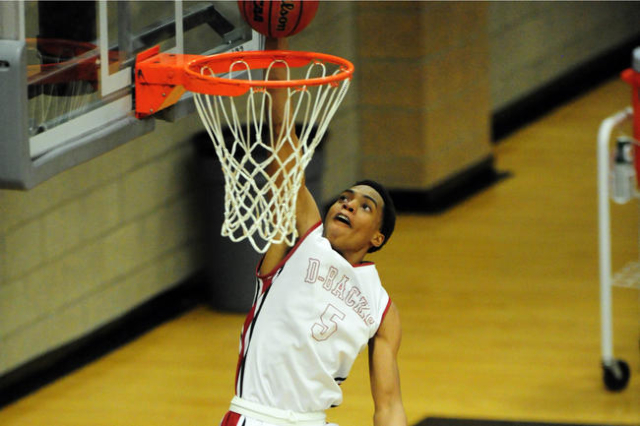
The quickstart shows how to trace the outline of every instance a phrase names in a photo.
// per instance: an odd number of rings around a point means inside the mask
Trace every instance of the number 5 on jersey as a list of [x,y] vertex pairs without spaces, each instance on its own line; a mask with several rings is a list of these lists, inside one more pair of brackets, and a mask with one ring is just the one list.
[[327,339],[338,329],[338,325],[337,321],[344,320],[345,314],[330,303],[320,317],[319,322],[314,323],[311,329],[313,338],[319,341],[323,341]]

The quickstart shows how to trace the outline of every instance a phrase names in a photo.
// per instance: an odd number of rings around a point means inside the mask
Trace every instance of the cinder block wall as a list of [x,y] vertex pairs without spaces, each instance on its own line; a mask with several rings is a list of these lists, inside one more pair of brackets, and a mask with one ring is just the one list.
[[326,147],[325,175],[323,185],[325,199],[363,175],[379,179],[395,189],[428,189],[458,171],[491,154],[489,135],[491,114],[526,96],[589,60],[640,34],[640,2],[396,2],[323,2],[314,21],[307,30],[292,38],[291,45],[295,49],[320,51],[344,56],[355,63],[357,72],[352,88],[331,127],[331,136]]
[[[489,2],[488,30],[490,41],[491,109],[496,111],[506,107],[551,81],[571,71],[574,67],[590,60],[640,34],[640,2],[584,2],[580,1],[564,2]],[[631,52],[629,52],[629,65],[631,60]]]
[[361,68],[360,107],[362,122],[362,173],[386,183],[392,189],[427,190],[492,155],[489,140],[488,51],[486,3],[428,2],[380,2],[371,4],[358,4],[359,56]]
[[194,157],[190,141],[191,130],[200,128],[198,116],[194,116],[174,124],[158,123],[157,132],[131,142],[96,159],[65,172],[29,191],[0,190],[0,375],[44,353],[76,339],[117,318],[150,298],[184,280],[201,267],[200,243],[196,225],[198,214],[194,211],[195,193],[193,181]]
[[379,2],[329,2],[321,4],[318,15],[308,30],[292,39],[292,46],[304,50],[323,49],[329,53],[344,55],[356,64],[356,77],[349,97],[332,123],[324,185],[326,197],[363,176],[379,180],[392,189],[429,189],[451,176],[492,155],[489,140],[489,50],[487,32],[487,3],[383,1]]

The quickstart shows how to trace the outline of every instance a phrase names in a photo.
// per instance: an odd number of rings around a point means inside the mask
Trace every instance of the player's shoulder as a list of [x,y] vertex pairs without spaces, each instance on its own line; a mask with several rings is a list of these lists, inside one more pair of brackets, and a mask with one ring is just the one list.
[[307,255],[309,251],[314,252],[320,238],[322,238],[322,221],[318,222],[306,230],[305,234],[299,237],[292,248],[283,243],[271,246],[261,261],[258,271],[258,278],[266,278],[275,275],[277,271],[281,269],[284,265],[293,260],[295,262],[299,257]]
[[400,338],[402,332],[400,318],[400,314],[399,310],[393,301],[389,300],[387,308],[384,313],[377,331],[376,334],[379,337],[395,340]]

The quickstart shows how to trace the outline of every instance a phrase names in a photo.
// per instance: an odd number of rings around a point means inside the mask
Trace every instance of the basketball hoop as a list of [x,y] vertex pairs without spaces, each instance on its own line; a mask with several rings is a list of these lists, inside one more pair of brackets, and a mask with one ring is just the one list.
[[[213,143],[225,180],[224,220],[221,233],[235,242],[247,239],[256,251],[263,253],[273,244],[285,243],[292,246],[297,238],[295,215],[297,196],[303,181],[304,171],[326,131],[329,123],[347,92],[354,68],[350,62],[334,56],[308,52],[274,51],[238,52],[209,56],[158,54],[156,50],[141,53],[136,69],[136,115],[141,118],[175,103],[184,90],[192,91],[198,113]],[[268,89],[284,89],[286,93],[284,120],[280,132],[275,132],[271,115],[272,96]],[[270,81],[269,76],[277,68],[283,69],[286,79]],[[286,159],[279,158],[277,152],[287,145],[292,154]],[[297,144],[291,136],[298,123],[299,128]],[[224,137],[225,129],[232,135],[231,141]],[[260,70],[264,76],[256,76]]]

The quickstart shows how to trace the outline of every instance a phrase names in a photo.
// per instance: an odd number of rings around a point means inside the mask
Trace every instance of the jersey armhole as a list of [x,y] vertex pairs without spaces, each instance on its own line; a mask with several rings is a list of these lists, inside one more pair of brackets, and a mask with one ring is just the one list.
[[378,332],[379,329],[382,325],[391,306],[392,302],[390,296],[389,298],[386,305],[377,328],[374,333],[370,336],[370,340],[373,339]]
[[380,321],[380,324],[381,326],[390,308],[392,301],[390,297],[384,310]]

